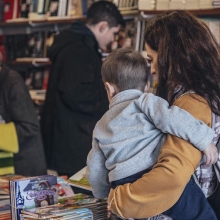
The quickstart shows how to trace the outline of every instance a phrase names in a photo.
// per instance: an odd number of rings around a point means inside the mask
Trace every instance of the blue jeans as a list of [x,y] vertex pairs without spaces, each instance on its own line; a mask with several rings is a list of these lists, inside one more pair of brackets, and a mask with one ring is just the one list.
[[[178,220],[217,220],[217,218],[213,210],[199,187],[195,182],[193,177],[191,177],[190,181],[189,181],[177,203],[175,204],[169,209],[163,213],[163,214],[173,218],[173,219]],[[116,188],[118,185],[122,185],[126,183],[132,183],[134,182],[141,177],[145,173],[149,172],[150,169],[148,169],[138,173],[122,179],[115,181],[112,182],[111,185],[112,188]]]

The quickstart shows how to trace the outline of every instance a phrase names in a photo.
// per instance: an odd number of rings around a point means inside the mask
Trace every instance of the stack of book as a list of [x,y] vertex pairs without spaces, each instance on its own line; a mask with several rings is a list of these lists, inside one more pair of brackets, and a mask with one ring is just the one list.
[[171,0],[170,3],[170,8],[171,10],[180,9],[181,10],[185,9],[185,0]]
[[198,10],[199,8],[199,0],[187,0],[185,5],[185,9],[188,10]]
[[213,0],[213,7],[216,8],[220,8],[220,0]]
[[73,206],[77,208],[87,208],[91,210],[93,214],[94,219],[99,220],[104,220],[108,219],[107,200],[105,199],[102,200],[94,198],[93,196],[83,194],[79,193],[72,197],[67,198],[60,200],[59,199],[59,203],[63,205],[64,207]]
[[202,9],[213,9],[214,8],[213,4],[213,0],[199,0],[199,8]]
[[155,10],[156,6],[156,0],[139,0],[138,3],[138,9],[141,10]]
[[130,14],[137,14],[138,12],[138,0],[112,0],[112,1],[118,8],[123,15]]
[[66,219],[83,220],[104,220],[108,219],[107,203],[106,200],[98,200],[91,196],[83,194],[77,194],[71,197],[65,198],[59,200],[59,204],[41,207],[26,210],[22,210],[20,215],[20,219],[24,220],[35,219],[45,219],[62,220]]
[[68,207],[58,204],[53,206],[48,206],[26,210],[22,210],[20,215],[20,219],[22,220],[35,219],[44,219],[63,220],[67,219],[70,220],[93,220],[93,214],[91,210],[87,208],[77,208],[73,206],[68,206]]
[[20,220],[20,214],[22,210],[51,205],[57,204],[58,202],[57,177],[52,175],[43,175],[45,176],[40,176],[20,179],[16,180],[9,180],[10,192],[11,215],[11,216],[13,220]]
[[157,0],[156,5],[156,10],[168,10],[170,7],[170,0]]
[[11,220],[11,215],[10,208],[11,210],[10,205],[10,200],[8,199],[4,199],[2,200],[1,198],[0,203],[0,220]]
[[[60,200],[59,201],[61,204],[66,205],[76,205],[81,208],[87,208],[91,209],[93,213],[94,219],[99,220],[104,220],[108,219],[107,200],[108,199],[99,200],[94,198],[93,196],[81,194],[76,194],[74,197],[66,199]],[[75,174],[69,178],[67,182],[72,186],[88,190],[88,191],[92,191],[92,189],[86,176],[86,167],[85,167],[79,171]]]
[[22,178],[24,177],[20,175],[5,175],[0,177],[0,220],[10,220],[11,218],[11,214],[10,210],[11,210],[10,202],[9,189],[9,180],[17,179]]

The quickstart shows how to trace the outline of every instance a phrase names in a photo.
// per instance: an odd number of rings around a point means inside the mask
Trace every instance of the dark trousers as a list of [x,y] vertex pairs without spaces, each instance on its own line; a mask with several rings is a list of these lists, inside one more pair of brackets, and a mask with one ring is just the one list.
[[[184,190],[180,198],[175,205],[163,213],[163,214],[173,218],[173,219],[178,220],[217,220],[217,218],[213,210],[199,187],[195,182],[193,177],[191,177],[190,181],[189,181]],[[122,179],[115,181],[112,182],[111,185],[112,188],[116,188],[118,185],[122,185],[126,183],[132,183],[134,182],[141,177],[145,173],[149,172],[149,169],[146,170],[138,173]]]
[[220,220],[220,206],[219,208],[220,200],[220,183],[218,183],[217,189],[215,191],[212,195],[208,197],[208,201],[212,207],[215,212],[216,215],[218,220]]

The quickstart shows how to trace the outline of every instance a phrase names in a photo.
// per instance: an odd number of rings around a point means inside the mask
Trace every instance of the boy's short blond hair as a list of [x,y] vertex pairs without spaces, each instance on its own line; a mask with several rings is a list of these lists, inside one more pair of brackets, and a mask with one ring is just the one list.
[[143,92],[148,80],[148,75],[149,69],[148,71],[147,63],[143,56],[137,52],[133,50],[125,48],[121,48],[115,50],[107,57],[103,63],[101,71],[102,75],[103,83],[107,82],[115,84],[119,90],[120,91],[122,91],[130,89],[137,89]]

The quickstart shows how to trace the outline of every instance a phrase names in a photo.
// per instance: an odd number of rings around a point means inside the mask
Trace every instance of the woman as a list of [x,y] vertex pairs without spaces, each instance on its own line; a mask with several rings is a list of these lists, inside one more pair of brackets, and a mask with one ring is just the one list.
[[[152,20],[148,22],[145,34],[146,49],[148,54],[148,61],[151,65],[151,72],[158,81],[157,95],[165,99],[171,104],[176,105],[186,110],[198,119],[204,121],[207,125],[212,126],[212,111],[216,117],[216,121],[219,121],[220,109],[220,72],[220,59],[219,54],[220,48],[207,26],[191,14],[183,11],[170,11],[156,17]],[[143,177],[131,184],[126,184],[122,186],[118,186],[115,190],[111,190],[109,197],[109,207],[116,213],[124,217],[142,218],[151,217],[162,213],[170,208],[177,202],[190,178],[197,168],[197,176],[200,182],[204,166],[201,153],[189,143],[171,135],[167,135],[167,139],[162,148],[157,164],[153,167],[152,171],[142,176]],[[209,195],[215,190],[217,181],[212,168],[206,172],[210,173],[209,178],[204,187],[207,194]],[[219,137],[219,133],[216,128],[216,133],[215,142]]]

